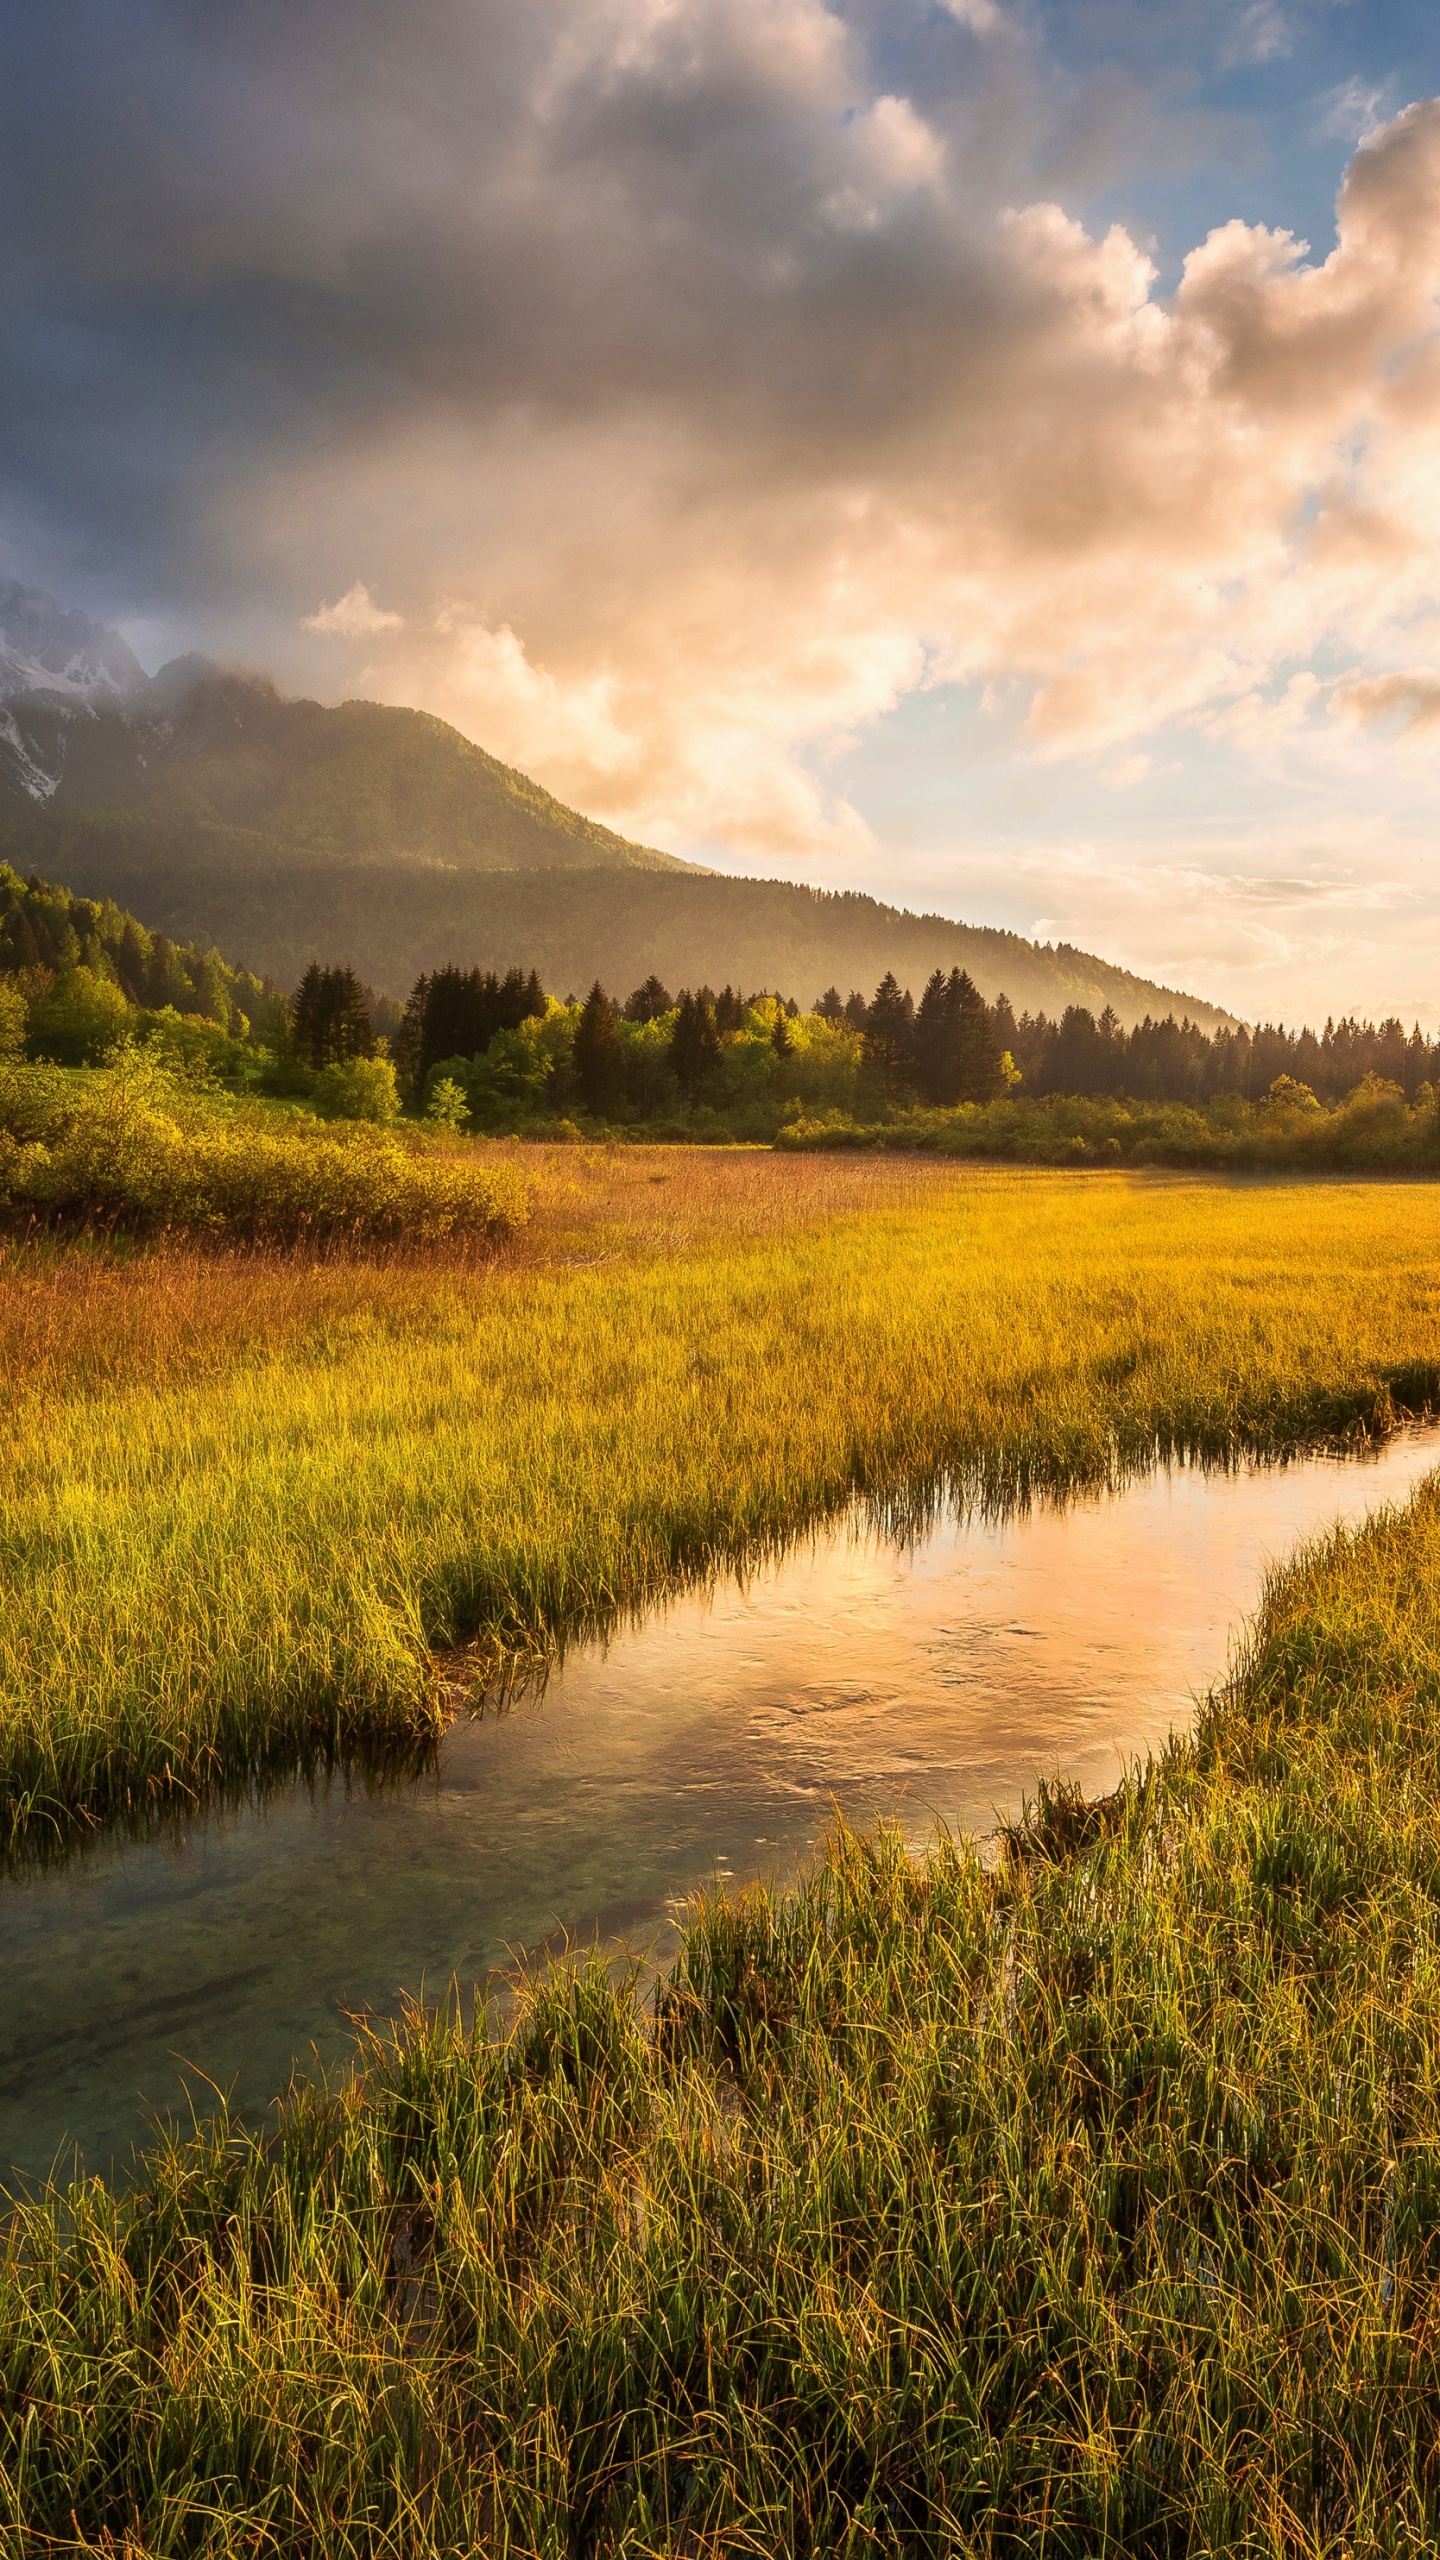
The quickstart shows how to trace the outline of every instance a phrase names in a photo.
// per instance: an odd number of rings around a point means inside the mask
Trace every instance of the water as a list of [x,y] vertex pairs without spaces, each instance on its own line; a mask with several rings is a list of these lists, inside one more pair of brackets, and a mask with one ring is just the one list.
[[947,1520],[907,1552],[850,1523],[825,1533],[737,1586],[682,1597],[609,1642],[575,1649],[542,1698],[452,1730],[428,1773],[405,1784],[297,1783],[251,1805],[213,1812],[144,1840],[100,1839],[39,1878],[0,1884],[0,2163],[33,2177],[80,2149],[89,2168],[122,2167],[152,2116],[213,2102],[213,2082],[256,2110],[286,2082],[296,2057],[341,2055],[357,2009],[393,2010],[401,1994],[480,1980],[509,1954],[565,1931],[664,1946],[669,1899],[712,1877],[787,1872],[837,1805],[860,1822],[887,1810],[920,1835],[938,1820],[985,1829],[1041,1775],[1061,1771],[1096,1792],[1191,1714],[1194,1699],[1225,1671],[1230,1636],[1254,1604],[1264,1567],[1305,1534],[1404,1493],[1440,1458],[1440,1430],[1425,1428],[1358,1458],[1323,1456],[1223,1477],[1175,1468],[1110,1494],[992,1524]]

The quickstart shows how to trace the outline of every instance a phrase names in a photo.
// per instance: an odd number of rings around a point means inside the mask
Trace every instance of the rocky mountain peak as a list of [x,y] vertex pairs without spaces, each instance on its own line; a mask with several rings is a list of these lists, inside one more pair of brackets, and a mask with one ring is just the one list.
[[42,694],[70,703],[112,706],[145,696],[152,681],[122,635],[95,622],[78,610],[67,611],[51,596],[9,578],[0,580],[0,702]]

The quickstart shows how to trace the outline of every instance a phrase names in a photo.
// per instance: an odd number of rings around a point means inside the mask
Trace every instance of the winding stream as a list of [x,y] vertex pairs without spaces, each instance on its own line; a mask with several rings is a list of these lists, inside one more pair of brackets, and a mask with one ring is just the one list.
[[1061,1771],[1095,1792],[1190,1715],[1194,1698],[1224,1672],[1231,1635],[1255,1603],[1264,1569],[1302,1536],[1406,1493],[1440,1458],[1440,1426],[1424,1426],[1358,1456],[1323,1455],[1221,1475],[1173,1467],[1128,1486],[995,1523],[946,1517],[920,1543],[902,1549],[853,1522],[828,1530],[747,1579],[678,1598],[607,1642],[574,1647],[542,1695],[454,1727],[424,1775],[404,1781],[297,1783],[139,1839],[98,1838],[58,1867],[0,1884],[0,2181],[69,2166],[77,2145],[89,2169],[122,2168],[153,2115],[213,2102],[212,2081],[259,2109],[311,2050],[331,2060],[348,2046],[347,2012],[395,2009],[401,1994],[468,1982],[559,1931],[665,1945],[670,1900],[710,1877],[785,1872],[814,1841],[835,1802],[859,1822],[894,1811],[919,1835],[936,1821],[985,1828],[1043,1773]]

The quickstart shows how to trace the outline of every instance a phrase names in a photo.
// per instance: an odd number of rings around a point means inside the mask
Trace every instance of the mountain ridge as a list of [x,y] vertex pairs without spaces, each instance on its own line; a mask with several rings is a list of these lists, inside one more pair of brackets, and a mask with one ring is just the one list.
[[988,1001],[1003,990],[1020,1011],[1112,1006],[1127,1028],[1146,1014],[1186,1013],[1207,1029],[1236,1018],[1221,1008],[1076,949],[894,907],[865,893],[714,872],[630,840],[576,811],[430,713],[355,699],[327,707],[192,655],[148,675],[120,636],[13,581],[0,584],[0,856],[95,897],[113,897],[159,931],[210,946],[290,986],[316,954],[347,963],[377,988],[399,997],[420,973],[453,958],[536,968],[556,990],[601,980],[621,994],[653,972],[670,984],[783,985],[807,1003],[831,983],[868,992],[888,967],[918,990],[935,966],[965,966]]

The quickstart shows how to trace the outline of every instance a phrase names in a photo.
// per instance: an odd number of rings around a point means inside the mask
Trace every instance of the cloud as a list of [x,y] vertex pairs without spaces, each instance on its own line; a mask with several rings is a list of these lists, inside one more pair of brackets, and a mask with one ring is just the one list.
[[314,613],[301,618],[304,630],[323,635],[354,639],[401,628],[403,618],[398,614],[380,609],[373,600],[367,586],[358,581],[332,605],[323,606]]
[[1353,75],[1318,100],[1318,111],[1311,131],[1315,141],[1337,140],[1349,143],[1364,139],[1375,130],[1385,108],[1387,85],[1369,83]]
[[[834,751],[926,685],[973,686],[1022,711],[1022,755],[1089,762],[1125,796],[1164,732],[1194,728],[1235,755],[1386,750],[1313,717],[1321,664],[1379,684],[1436,605],[1440,106],[1422,101],[1365,136],[1347,168],[1328,256],[1285,229],[1229,220],[1193,247],[1172,293],[1124,226],[1092,229],[1034,185],[1036,161],[1064,161],[1025,14],[978,1],[871,13],[849,0],[412,0],[193,9],[184,0],[76,1],[60,51],[26,35],[0,177],[8,256],[0,387],[14,522],[60,520],[143,561],[154,588],[296,682],[422,702],[583,805],[653,841],[759,859],[861,860],[874,840],[828,776]],[[1253,6],[1221,13],[1229,44],[1258,60],[1291,40],[1288,17]]]
[[940,0],[948,15],[959,24],[980,35],[991,34],[1002,23],[1001,13],[994,0]]
[[1415,668],[1367,678],[1356,678],[1337,687],[1331,698],[1331,708],[1340,719],[1353,725],[1375,726],[1397,718],[1401,737],[1421,736],[1440,726],[1440,668]]

